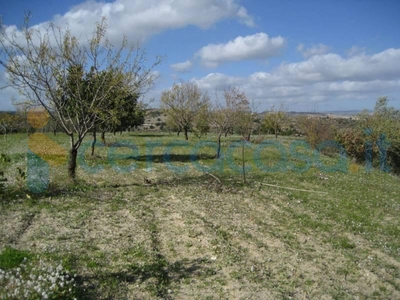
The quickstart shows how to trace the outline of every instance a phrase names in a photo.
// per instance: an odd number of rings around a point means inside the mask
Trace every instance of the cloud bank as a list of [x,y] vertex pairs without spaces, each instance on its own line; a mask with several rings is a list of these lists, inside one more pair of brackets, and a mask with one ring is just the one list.
[[170,65],[171,69],[172,69],[176,72],[180,73],[184,73],[188,72],[192,69],[193,65],[193,63],[191,61],[187,60],[187,61],[180,63],[178,63]]
[[315,101],[319,102],[327,100],[341,99],[346,100],[376,100],[376,97],[390,93],[400,93],[400,49],[391,48],[373,55],[360,54],[349,58],[344,58],[337,54],[316,55],[304,61],[293,63],[284,63],[270,72],[256,72],[246,77],[231,76],[219,73],[211,73],[204,77],[193,79],[202,89],[212,91],[220,91],[230,86],[240,86],[249,97],[263,104],[278,102],[297,103],[309,103]]
[[195,55],[196,57],[200,58],[201,63],[209,67],[216,67],[221,64],[226,62],[256,59],[265,59],[279,55],[284,47],[286,42],[284,38],[280,36],[271,38],[265,33],[258,33],[253,35],[249,35],[244,37],[240,36],[232,40],[225,44],[210,44],[200,49]]
[[[205,29],[225,19],[234,19],[243,24],[250,26],[254,26],[253,18],[248,13],[244,7],[240,5],[238,0],[198,0],[194,1],[180,0],[167,0],[163,1],[155,0],[117,0],[110,3],[91,1],[87,1],[73,7],[66,13],[62,15],[56,15],[52,21],[55,25],[62,27],[68,24],[72,34],[76,36],[84,38],[92,35],[95,25],[103,16],[107,18],[107,22],[109,26],[107,32],[107,38],[113,43],[121,41],[123,33],[126,35],[129,41],[141,43],[155,35],[168,30],[183,28],[190,25]],[[49,22],[45,22],[32,27],[37,28],[48,26]],[[7,28],[8,31],[16,30],[16,26],[12,25]]]
[[305,47],[304,44],[299,44],[297,48],[297,49],[303,56],[303,57],[307,59],[313,56],[318,55],[322,55],[327,53],[330,51],[330,47],[326,45],[322,44],[315,45],[308,48]]

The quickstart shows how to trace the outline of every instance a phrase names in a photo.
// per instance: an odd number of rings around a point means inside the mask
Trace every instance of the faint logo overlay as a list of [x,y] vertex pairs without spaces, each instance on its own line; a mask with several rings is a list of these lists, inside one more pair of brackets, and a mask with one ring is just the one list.
[[[243,166],[234,160],[234,152],[243,147],[252,150],[252,164],[247,158],[245,172],[251,171],[254,167],[265,173],[284,172],[304,172],[313,167],[323,172],[347,172],[356,173],[361,170],[360,164],[348,163],[346,151],[342,145],[335,141],[325,141],[318,145],[316,149],[312,149],[306,141],[298,140],[292,141],[287,147],[280,142],[275,140],[265,140],[258,144],[253,144],[246,141],[237,141],[230,144],[222,155],[211,164],[202,164],[198,158],[202,149],[211,148],[216,152],[218,145],[216,141],[200,141],[193,145],[186,141],[174,141],[164,144],[159,141],[150,140],[146,141],[144,151],[140,151],[139,147],[131,141],[125,140],[120,141],[107,148],[107,156],[106,163],[115,171],[121,173],[130,173],[139,167],[136,162],[141,153],[145,153],[146,170],[151,172],[154,159],[154,148],[164,147],[162,154],[162,159],[168,169],[174,172],[182,174],[188,172],[190,167],[186,164],[182,165],[174,163],[173,149],[179,147],[190,147],[189,161],[194,168],[202,172],[223,172],[225,164],[234,172],[243,173]],[[50,182],[50,167],[66,165],[68,151],[46,135],[39,131],[30,135],[28,140],[27,165],[27,188],[34,193],[42,193],[48,189]],[[48,124],[50,117],[48,113],[42,109],[33,109],[28,112],[27,119],[30,125],[38,131],[42,129]],[[90,174],[95,174],[104,170],[104,165],[98,164],[94,166],[90,166],[85,158],[84,154],[91,145],[91,141],[83,144],[79,150],[78,157],[79,166],[86,172]],[[381,170],[388,172],[389,168],[386,161],[386,151],[390,144],[382,134],[376,143],[379,150]],[[328,149],[339,154],[335,164],[325,164],[319,153]],[[365,144],[365,170],[369,172],[372,168],[372,141]],[[272,164],[261,154],[268,149],[274,149],[278,154]],[[119,148],[129,149],[130,154],[117,153]],[[121,160],[132,161],[128,164],[120,165]],[[104,147],[103,143],[97,143],[97,147]]]
[[31,109],[27,115],[27,120],[30,125],[37,130],[38,132],[29,135],[28,141],[27,164],[27,186],[30,191],[36,193],[44,192],[48,188],[50,181],[50,166],[56,166],[65,165],[67,160],[67,151],[46,135],[40,132],[39,130],[44,128],[48,123],[51,116],[43,109]]

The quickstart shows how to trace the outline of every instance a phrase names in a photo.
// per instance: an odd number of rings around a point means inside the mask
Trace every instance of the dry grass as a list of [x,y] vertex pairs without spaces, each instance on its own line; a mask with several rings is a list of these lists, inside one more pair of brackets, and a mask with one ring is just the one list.
[[[133,152],[128,149],[116,149],[116,154],[125,155],[125,159],[116,160],[114,166],[125,167],[135,161],[137,169],[124,173],[113,170],[107,159],[107,148],[98,149],[97,158],[87,158],[87,164],[92,167],[103,164],[104,170],[91,175],[83,168],[79,168],[80,185],[63,187],[64,169],[56,168],[51,169],[52,183],[47,192],[37,195],[16,188],[2,199],[0,214],[0,250],[7,245],[41,255],[63,263],[65,267],[78,275],[81,298],[86,299],[365,299],[400,299],[400,226],[398,216],[400,209],[400,185],[398,177],[376,171],[365,173],[352,165],[347,173],[324,173],[315,166],[304,172],[283,171],[272,173],[261,172],[250,160],[252,148],[247,149],[248,164],[252,167],[246,184],[242,184],[241,176],[225,167],[221,172],[212,172],[219,180],[194,168],[189,158],[189,147],[173,147],[171,159],[172,166],[188,167],[185,173],[179,174],[168,169],[162,157],[166,144],[172,142],[174,137],[155,137],[162,144],[154,147],[152,169],[146,160],[144,145],[155,139],[124,134],[123,138],[138,144],[140,157],[128,158]],[[2,151],[11,154],[17,166],[23,163],[19,157],[26,150],[21,145],[24,137],[16,135]],[[204,148],[200,151],[203,158],[196,160],[204,166],[212,164],[212,150]],[[327,194],[299,191],[260,184],[267,183],[285,187],[327,192]],[[271,160],[280,158],[272,150],[263,154]],[[334,158],[323,158],[325,163],[335,164]],[[286,147],[291,140],[282,140]],[[8,166],[8,175],[14,167]],[[293,164],[299,161],[288,158]],[[63,144],[61,135],[57,142]]]

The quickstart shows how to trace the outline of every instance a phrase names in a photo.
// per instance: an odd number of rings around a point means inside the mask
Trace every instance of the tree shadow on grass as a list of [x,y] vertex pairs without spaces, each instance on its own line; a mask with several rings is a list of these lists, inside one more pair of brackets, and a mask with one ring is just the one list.
[[207,258],[199,258],[192,260],[185,259],[171,263],[166,260],[164,256],[158,255],[157,260],[143,264],[132,264],[128,266],[126,271],[103,273],[91,276],[77,276],[78,289],[79,299],[113,299],[117,297],[126,297],[127,290],[123,291],[126,285],[136,283],[145,284],[146,290],[154,296],[164,299],[172,299],[170,292],[171,284],[180,282],[184,280],[201,277],[202,278],[213,276],[217,273],[214,268],[206,265],[210,263]]
[[[170,149],[162,154],[133,155],[126,156],[122,154],[112,153],[111,158],[114,159],[120,159],[142,161],[159,163],[172,162],[191,162],[199,160],[215,159],[216,156],[214,155],[204,153],[188,154],[177,154],[169,153]],[[122,143],[115,143],[109,146],[112,148],[131,148],[134,151],[139,151],[135,146],[131,147],[133,145],[129,145]],[[188,148],[183,146],[181,147]]]
[[170,135],[166,134],[145,134],[135,133],[137,134],[132,133],[130,134],[129,135],[129,136],[136,137],[146,138],[159,137],[167,137]]
[[150,155],[134,156],[130,156],[125,159],[132,159],[138,161],[144,162],[165,163],[179,162],[183,163],[187,163],[194,162],[200,160],[207,160],[215,158],[215,156],[207,154],[192,155],[188,154],[162,154],[158,155]]

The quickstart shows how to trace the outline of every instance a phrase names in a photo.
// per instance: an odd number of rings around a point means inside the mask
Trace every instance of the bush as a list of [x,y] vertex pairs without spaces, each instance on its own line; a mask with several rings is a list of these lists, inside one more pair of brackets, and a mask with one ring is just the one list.
[[[365,135],[363,135],[361,131],[356,129],[351,128],[347,128],[339,132],[336,137],[336,141],[343,146],[349,156],[353,157],[357,161],[355,162],[361,163],[365,161],[365,150],[366,139]],[[376,149],[373,149],[372,153],[377,153]]]
[[387,154],[388,163],[392,170],[391,170],[393,173],[400,174],[400,145],[394,145],[390,147],[389,148]]
[[351,129],[346,129],[342,131],[337,135],[336,139],[346,150],[349,155],[356,159],[357,162],[372,162],[372,166],[379,167],[385,171],[389,170],[395,173],[400,173],[400,111],[392,107],[388,107],[388,101],[386,97],[382,97],[377,100],[373,114],[366,112],[361,113],[358,117],[355,128]]
[[285,129],[281,131],[281,135],[284,136],[292,136],[299,133],[297,131],[295,128],[291,127],[287,128],[285,128]]
[[0,153],[0,194],[4,192],[5,186],[6,181],[7,183],[7,178],[5,175],[4,168],[5,170],[5,165],[11,161],[11,160],[7,155],[2,153],[1,155]]
[[313,117],[304,116],[300,116],[298,120],[298,124],[300,129],[303,133],[307,142],[309,143],[310,147],[314,149],[322,142],[328,140],[334,140],[335,135],[335,131],[333,126],[330,121],[330,120],[312,116]]

